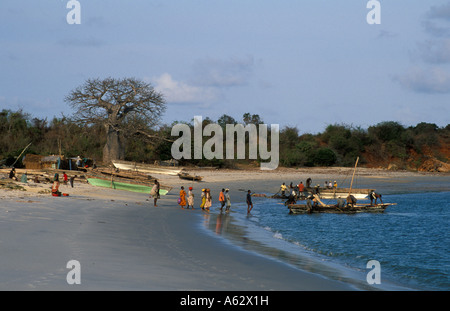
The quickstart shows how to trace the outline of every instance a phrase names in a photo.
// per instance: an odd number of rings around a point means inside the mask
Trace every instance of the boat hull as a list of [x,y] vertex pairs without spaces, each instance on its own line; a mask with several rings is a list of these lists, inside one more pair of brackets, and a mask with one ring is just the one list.
[[179,178],[182,179],[196,181],[202,181],[203,177],[194,175],[186,174],[180,173],[182,174],[178,174]]
[[371,205],[369,204],[357,204],[352,207],[346,207],[338,208],[337,206],[333,205],[309,207],[305,204],[294,204],[288,205],[289,210],[290,210],[289,214],[301,214],[324,213],[346,214],[365,213],[383,213],[389,205],[390,206],[395,205],[395,203],[386,203],[384,204]]
[[163,168],[150,165],[142,164],[138,164],[133,162],[123,161],[113,161],[113,165],[117,168],[121,170],[139,171],[148,174],[158,174],[171,175],[175,176],[181,173],[183,169],[175,169]]
[[[148,185],[134,184],[116,181],[107,180],[93,177],[86,177],[90,185],[114,189],[134,192],[141,193],[145,193],[149,194],[151,191],[153,186]],[[170,190],[164,189],[160,189],[160,195],[166,195]]]

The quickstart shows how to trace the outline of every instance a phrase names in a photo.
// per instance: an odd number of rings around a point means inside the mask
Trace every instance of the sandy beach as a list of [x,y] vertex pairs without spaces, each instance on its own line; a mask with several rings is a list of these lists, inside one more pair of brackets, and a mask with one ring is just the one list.
[[[201,183],[191,182],[170,176],[156,176],[165,184],[174,185],[173,190],[158,201],[158,207],[154,207],[149,195],[95,187],[80,181],[75,181],[75,187],[61,186],[61,192],[69,193],[69,197],[54,197],[41,191],[51,189],[49,184],[28,184],[25,191],[0,189],[0,268],[0,290],[167,290],[171,291],[224,290],[356,290],[352,285],[299,269],[287,264],[229,244],[206,232],[201,223],[210,220],[211,214],[204,213],[198,208],[194,210],[181,209],[176,203],[180,186],[188,187],[192,184],[198,207],[201,187],[211,188],[214,199],[223,187],[230,188],[233,202],[245,202],[245,189],[250,189],[254,192],[276,192],[279,181],[298,182],[299,177],[309,176],[316,180],[346,176],[352,169],[336,168],[311,170],[305,169],[268,172],[257,171],[209,170],[190,171],[205,177]],[[371,180],[432,178],[436,175],[407,172],[394,172],[372,169],[359,171],[363,177]],[[66,277],[70,270],[66,265],[71,260],[78,260],[81,270],[81,285],[68,285]],[[234,212],[246,213],[243,209]]]

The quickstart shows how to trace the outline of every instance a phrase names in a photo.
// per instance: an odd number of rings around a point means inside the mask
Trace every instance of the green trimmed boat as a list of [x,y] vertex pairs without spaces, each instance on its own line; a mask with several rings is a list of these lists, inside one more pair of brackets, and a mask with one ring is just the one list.
[[[112,177],[107,176],[103,176],[99,174],[91,174],[86,174],[86,178],[90,185],[96,186],[114,189],[149,194],[154,186],[154,182],[144,182],[136,180],[130,179],[121,178],[116,176]],[[160,185],[159,195],[166,195],[173,187],[168,186]]]

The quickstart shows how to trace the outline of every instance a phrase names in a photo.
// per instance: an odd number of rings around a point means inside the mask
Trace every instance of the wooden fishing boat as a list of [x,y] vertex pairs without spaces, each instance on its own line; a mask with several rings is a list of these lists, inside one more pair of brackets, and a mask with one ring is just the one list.
[[282,195],[278,193],[275,194],[271,196],[268,196],[268,198],[277,199],[288,199],[289,197],[289,195]]
[[323,199],[338,199],[339,197],[344,198],[348,196],[349,192],[357,199],[359,200],[366,199],[371,192],[376,190],[374,189],[365,189],[361,188],[357,189],[347,188],[319,188],[317,189],[308,189],[309,194],[310,193],[314,193],[318,192],[319,197]]
[[142,164],[134,162],[114,160],[113,164],[117,169],[124,170],[133,171],[137,171],[148,174],[160,174],[171,175],[175,176],[179,174],[183,171],[183,168],[165,168],[158,166],[147,164]]
[[182,172],[178,174],[179,178],[182,179],[190,180],[195,181],[202,181],[203,177],[201,176],[193,175],[186,172]]
[[[323,213],[353,214],[356,213],[383,213],[388,206],[395,205],[397,203],[384,203],[372,205],[373,204],[358,204],[354,203],[361,197],[357,194],[363,195],[364,193],[363,199],[367,198],[373,189],[359,189],[356,191],[352,188],[359,156],[356,161],[354,170],[350,186],[348,189],[344,188],[339,192],[335,189],[323,189],[330,191],[335,190],[332,197],[328,191],[328,195],[324,196],[324,192],[318,191],[320,192],[308,196],[306,204],[287,204],[289,209],[289,214],[300,214]],[[338,204],[326,204],[321,201],[324,199],[338,199]],[[355,199],[352,205],[348,202],[344,203],[341,199],[350,199],[351,196]],[[313,205],[311,198],[314,202]]]
[[[304,191],[297,195],[297,200],[304,200],[308,195],[317,194],[322,199],[331,199],[346,198],[350,192],[358,200],[367,199],[368,195],[376,189],[366,189],[360,188],[356,189],[344,188],[323,188],[317,187],[315,188],[305,188]],[[281,195],[279,192],[271,196],[268,196],[268,198],[277,199],[288,199],[290,195]]]
[[[97,172],[89,171],[91,172],[84,174],[89,184],[96,186],[109,188],[128,191],[141,193],[145,193],[149,194],[153,188],[155,179],[149,179],[146,181],[141,179],[125,178],[112,174],[106,174],[103,172]],[[160,185],[160,195],[165,195],[173,188],[165,185]]]
[[292,204],[288,205],[290,215],[291,214],[301,214],[324,213],[344,214],[367,213],[383,213],[388,206],[396,205],[396,203],[385,203],[381,204],[372,205],[368,204],[357,204],[350,206],[339,207],[336,205],[319,205],[315,206],[306,204]]

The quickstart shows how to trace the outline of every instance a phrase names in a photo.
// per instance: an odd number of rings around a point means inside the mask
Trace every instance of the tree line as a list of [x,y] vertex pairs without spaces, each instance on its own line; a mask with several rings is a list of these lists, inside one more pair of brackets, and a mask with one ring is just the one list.
[[[431,155],[442,161],[447,162],[447,156],[440,151],[449,149],[450,135],[450,124],[445,127],[439,127],[435,124],[422,122],[414,126],[406,127],[396,121],[387,121],[370,126],[366,129],[348,124],[329,124],[322,132],[315,134],[303,133],[296,127],[285,126],[281,128],[279,133],[280,165],[285,167],[320,166],[352,166],[359,155],[362,165],[369,165],[373,162],[381,163],[394,159],[406,163],[413,153],[415,157],[415,163],[408,163],[409,167],[419,167],[422,162]],[[11,165],[26,145],[31,144],[26,153],[48,155],[61,153],[67,157],[80,156],[95,159],[98,163],[102,162],[107,136],[105,127],[100,124],[82,124],[72,117],[55,117],[51,120],[34,117],[21,109],[15,111],[4,109],[0,113],[0,165]],[[124,137],[124,159],[130,161],[152,163],[156,160],[170,160],[172,142],[177,138],[170,135],[173,124],[181,122],[193,127],[193,120],[181,120],[171,124],[165,124],[149,129],[146,135],[137,132],[130,136]],[[259,114],[245,113],[240,120],[225,114],[215,121],[207,117],[203,119],[203,127],[213,122],[224,127],[228,124],[260,124],[264,123]],[[250,164],[248,160],[202,159],[182,160],[181,165],[215,166],[232,168],[239,164]]]
[[[72,116],[55,117],[51,120],[36,118],[21,109],[15,111],[4,109],[0,112],[0,165],[11,165],[19,157],[24,147],[30,145],[27,153],[44,155],[59,154],[68,157],[80,157],[90,158],[107,165],[114,159],[151,163],[156,160],[170,160],[172,156],[171,147],[175,138],[171,136],[171,129],[175,123],[184,123],[194,129],[194,121],[179,120],[170,125],[166,124],[161,125],[161,118],[166,108],[164,95],[156,91],[150,84],[136,78],[89,79],[68,94],[64,101],[74,109]],[[376,124],[366,129],[345,124],[329,124],[322,133],[315,134],[307,133],[300,134],[299,128],[286,126],[279,132],[279,158],[280,164],[287,167],[308,166],[350,166],[359,155],[362,164],[381,163],[395,159],[399,161],[408,162],[408,167],[418,167],[426,158],[431,156],[447,163],[450,125],[440,129],[436,124],[422,122],[414,126],[406,127],[395,121],[389,121]],[[201,120],[203,127],[211,123],[219,124],[223,129],[228,124],[256,125],[265,123],[258,114],[245,113],[240,120],[224,113],[216,122],[208,117]],[[201,159],[181,160],[182,165],[234,167],[238,164],[249,164],[248,160],[226,159]],[[203,137],[203,143],[210,138]],[[247,152],[249,142],[246,136]],[[412,155],[415,161],[409,161]]]

